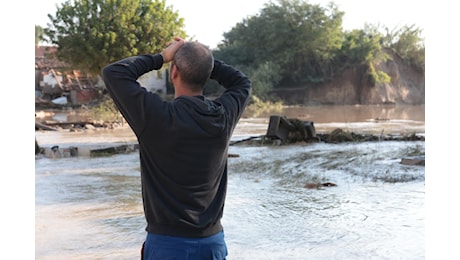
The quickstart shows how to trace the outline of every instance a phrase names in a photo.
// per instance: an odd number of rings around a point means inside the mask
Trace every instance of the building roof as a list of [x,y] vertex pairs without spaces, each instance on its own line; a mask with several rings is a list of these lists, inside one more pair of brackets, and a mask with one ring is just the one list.
[[35,59],[36,67],[40,69],[45,68],[61,68],[66,67],[65,63],[60,61],[53,57],[51,55],[57,51],[57,46],[42,46],[38,45],[40,46],[35,46]]

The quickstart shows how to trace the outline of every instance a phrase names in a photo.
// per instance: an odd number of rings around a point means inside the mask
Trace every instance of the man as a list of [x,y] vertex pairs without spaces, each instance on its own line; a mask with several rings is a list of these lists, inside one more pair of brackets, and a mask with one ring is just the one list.
[[[221,219],[223,214],[227,185],[227,159],[228,145],[234,129],[248,103],[251,90],[251,83],[248,77],[233,67],[213,58],[212,52],[200,42],[187,42],[177,36],[161,53],[153,55],[141,55],[127,58],[106,66],[103,70],[103,78],[107,88],[116,105],[134,132],[139,142],[142,192],[147,235],[141,252],[143,259],[225,259],[227,251]],[[137,81],[138,77],[149,71],[158,69],[170,61],[170,80],[174,86],[175,98],[171,101],[166,101],[156,94],[146,91]],[[226,89],[221,96],[213,100],[208,99],[201,94],[208,77],[217,81]]]

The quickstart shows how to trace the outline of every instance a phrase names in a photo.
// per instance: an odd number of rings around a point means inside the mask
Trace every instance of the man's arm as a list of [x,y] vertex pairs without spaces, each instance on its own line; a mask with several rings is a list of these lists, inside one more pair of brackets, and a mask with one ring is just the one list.
[[144,107],[147,90],[141,86],[137,80],[140,76],[152,70],[156,70],[161,68],[163,64],[163,57],[159,54],[154,55],[142,55],[126,58],[111,64],[105,67],[102,72],[103,79],[107,89],[115,104],[131,127],[136,134],[140,133],[144,126],[144,119],[143,121],[145,111]]
[[105,67],[102,72],[104,82],[109,93],[117,107],[136,134],[140,134],[144,128],[146,111],[148,111],[147,106],[161,106],[163,102],[158,95],[150,95],[154,100],[147,102],[146,98],[148,93],[146,89],[142,87],[137,80],[142,75],[150,71],[159,69],[166,63],[173,60],[174,56],[177,51],[184,43],[183,39],[176,37],[160,54],[150,55],[142,55],[126,58],[111,64]]
[[215,80],[219,82],[226,90],[220,97],[215,100],[225,105],[229,111],[233,113],[233,118],[238,121],[247,105],[248,104],[252,86],[249,78],[245,74],[233,67],[219,60],[215,60],[213,70],[211,74],[210,78]]

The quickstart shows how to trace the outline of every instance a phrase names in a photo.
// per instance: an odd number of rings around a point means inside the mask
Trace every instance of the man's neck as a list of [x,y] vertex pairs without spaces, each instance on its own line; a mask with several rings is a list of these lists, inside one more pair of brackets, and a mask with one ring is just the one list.
[[175,98],[182,96],[198,96],[202,95],[202,91],[193,91],[186,87],[176,87],[175,90]]

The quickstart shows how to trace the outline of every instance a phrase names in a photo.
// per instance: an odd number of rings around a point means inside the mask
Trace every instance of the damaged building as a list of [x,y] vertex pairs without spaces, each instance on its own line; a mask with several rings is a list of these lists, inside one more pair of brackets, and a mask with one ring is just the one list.
[[[57,51],[57,46],[35,46],[35,101],[36,107],[77,106],[90,103],[97,100],[104,91],[105,87],[101,77],[95,78],[83,73],[79,70],[72,69],[66,64],[56,59],[53,54]],[[148,90],[160,94],[166,94],[167,70],[155,71],[147,73],[138,79],[139,83]]]

